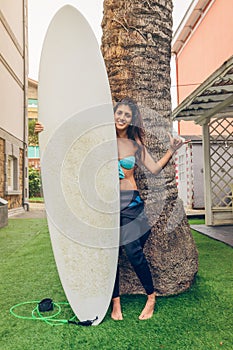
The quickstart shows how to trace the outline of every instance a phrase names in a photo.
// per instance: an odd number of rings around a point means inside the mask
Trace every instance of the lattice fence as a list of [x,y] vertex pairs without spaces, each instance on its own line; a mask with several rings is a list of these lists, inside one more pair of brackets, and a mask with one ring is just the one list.
[[212,209],[228,208],[226,207],[232,208],[232,200],[233,178],[233,117],[226,118],[217,118],[212,120],[209,125],[210,139],[210,160],[211,176],[212,198]]

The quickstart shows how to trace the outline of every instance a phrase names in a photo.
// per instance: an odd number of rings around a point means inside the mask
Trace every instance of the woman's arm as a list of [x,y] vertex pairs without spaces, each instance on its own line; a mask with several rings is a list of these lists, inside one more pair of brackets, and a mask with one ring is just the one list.
[[148,152],[146,148],[145,149],[144,156],[142,151],[142,162],[147,169],[152,173],[156,175],[158,175],[168,162],[176,151],[184,144],[190,141],[191,140],[184,141],[184,142],[179,138],[174,138],[168,133],[170,140],[170,144],[169,148],[163,157],[157,162],[154,161],[154,160]]

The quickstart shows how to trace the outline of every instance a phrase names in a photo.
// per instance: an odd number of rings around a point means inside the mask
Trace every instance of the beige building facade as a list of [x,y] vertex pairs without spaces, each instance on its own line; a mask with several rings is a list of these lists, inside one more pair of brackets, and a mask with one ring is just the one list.
[[27,24],[27,0],[0,0],[0,98],[0,197],[8,202],[8,214],[10,215],[27,207],[28,189],[27,141],[28,128],[27,117],[27,103],[28,49],[27,45],[28,41],[27,35],[28,31]]
[[[38,119],[38,81],[32,80],[34,79],[29,78],[28,81],[28,118],[29,124],[32,119],[34,121]],[[39,144],[36,144],[30,145],[30,141],[29,139],[28,148],[28,164],[29,168],[33,168],[37,170],[40,170],[40,161],[39,148]]]

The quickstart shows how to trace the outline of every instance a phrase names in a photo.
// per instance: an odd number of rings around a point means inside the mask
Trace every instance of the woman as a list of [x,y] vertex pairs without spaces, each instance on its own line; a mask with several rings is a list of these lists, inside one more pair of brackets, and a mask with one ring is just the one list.
[[[135,163],[141,163],[152,173],[156,175],[161,171],[168,162],[176,150],[182,146],[183,142],[179,139],[173,139],[169,133],[170,143],[170,147],[164,156],[156,163],[150,155],[144,145],[144,135],[142,125],[142,121],[138,107],[131,99],[124,99],[118,102],[114,108],[114,116],[117,136],[119,167],[120,188],[121,210],[121,240],[128,258],[144,288],[147,295],[147,302],[139,317],[140,320],[145,320],[151,318],[154,312],[155,300],[155,295],[151,273],[146,259],[143,252],[144,245],[150,233],[150,231],[144,211],[144,204],[139,194],[134,176]],[[112,310],[111,317],[115,320],[123,320],[121,308],[119,292],[119,270],[118,268],[112,299]]]
[[[161,171],[168,162],[176,150],[182,146],[183,142],[179,139],[173,139],[169,133],[170,141],[170,147],[164,156],[156,163],[150,155],[144,145],[144,135],[141,116],[137,105],[131,99],[126,98],[116,104],[114,108],[114,115],[117,138],[118,150],[119,180],[120,178],[120,193],[121,211],[120,215],[121,233],[121,246],[124,246],[127,256],[144,288],[147,295],[147,302],[139,317],[140,320],[145,320],[151,318],[154,312],[155,300],[155,293],[151,273],[147,261],[143,252],[144,245],[151,231],[144,213],[144,204],[139,194],[134,176],[134,170],[136,165],[141,163],[152,173],[156,175]],[[120,301],[119,288],[119,269],[118,267],[112,298],[112,308],[111,317],[115,320],[123,320]],[[40,132],[44,129],[40,123],[36,123],[35,132]]]

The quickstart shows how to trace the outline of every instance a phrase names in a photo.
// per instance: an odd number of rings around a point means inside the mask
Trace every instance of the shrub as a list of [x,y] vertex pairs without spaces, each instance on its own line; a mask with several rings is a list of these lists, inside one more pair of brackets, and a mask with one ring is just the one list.
[[39,171],[35,169],[30,167],[29,170],[29,198],[34,197],[40,197],[41,195],[41,182],[40,171]]
[[38,134],[34,132],[35,124],[36,124],[36,120],[35,119],[33,120],[29,120],[28,123],[28,145],[31,146],[35,146],[39,144],[38,138]]

